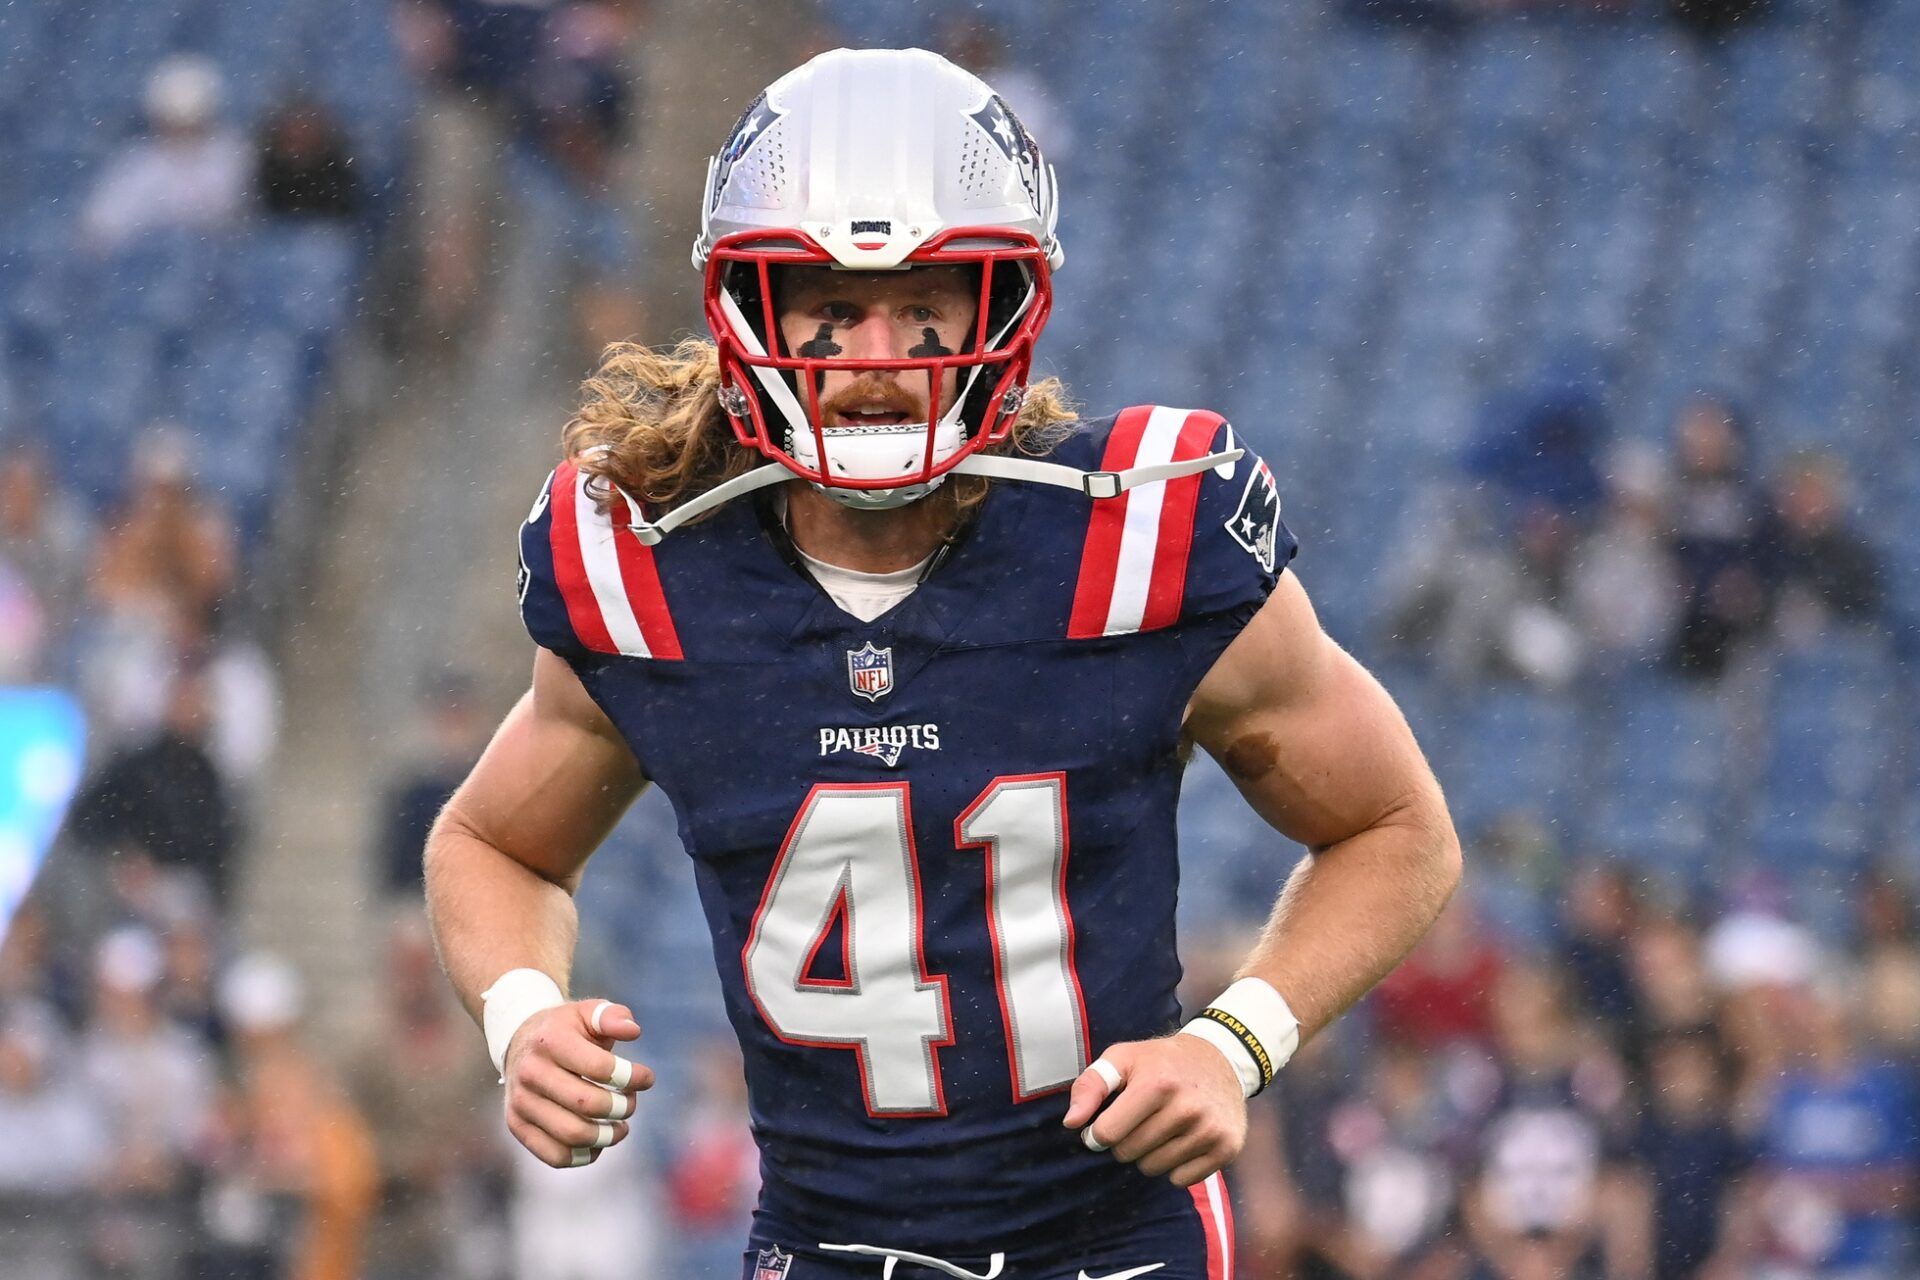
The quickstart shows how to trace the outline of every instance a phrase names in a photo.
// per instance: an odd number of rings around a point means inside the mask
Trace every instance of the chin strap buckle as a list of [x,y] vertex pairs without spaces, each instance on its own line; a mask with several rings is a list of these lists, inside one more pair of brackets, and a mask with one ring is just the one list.
[[1081,478],[1081,487],[1088,497],[1096,500],[1117,497],[1124,491],[1121,473],[1110,471],[1085,472]]

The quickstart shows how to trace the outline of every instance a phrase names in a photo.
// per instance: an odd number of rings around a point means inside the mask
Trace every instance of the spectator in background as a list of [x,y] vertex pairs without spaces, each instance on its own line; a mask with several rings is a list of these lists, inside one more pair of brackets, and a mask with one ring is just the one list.
[[25,1199],[44,1198],[49,1202],[81,1191],[109,1164],[111,1133],[85,1081],[75,1072],[60,1068],[69,1062],[68,1037],[53,1010],[29,1000],[15,1000],[0,1008],[0,1196],[17,1203]]
[[1772,10],[1771,0],[1668,0],[1668,12],[1678,27],[1704,44],[1718,45],[1738,33],[1763,22]]
[[1593,530],[1578,542],[1568,569],[1568,592],[1571,616],[1595,665],[1604,670],[1652,663],[1671,650],[1681,613],[1681,579],[1669,545],[1668,478],[1663,461],[1650,452],[1632,448],[1618,455],[1607,478],[1606,503]]
[[1893,1280],[1913,1274],[1914,1242],[1911,1218],[1920,1163],[1920,1134],[1911,1080],[1894,1064],[1862,1053],[1852,1021],[1857,1012],[1847,991],[1803,988],[1787,1006],[1793,1059],[1767,1092],[1758,1133],[1755,1189],[1743,1203],[1742,1261],[1791,1273]]
[[605,3],[571,3],[556,8],[548,19],[544,57],[529,69],[521,137],[514,151],[513,191],[547,251],[556,258],[568,291],[573,325],[588,357],[596,359],[606,343],[636,338],[644,324],[638,287],[643,266],[632,216],[616,190],[616,171],[633,114],[631,75],[622,62],[631,30],[622,11]]
[[346,133],[333,116],[320,102],[296,95],[273,112],[259,128],[255,186],[263,211],[274,217],[343,220],[353,219],[360,210],[361,196]]
[[1541,507],[1581,528],[1591,520],[1605,491],[1598,459],[1611,429],[1600,397],[1586,386],[1550,386],[1523,397],[1515,410],[1495,414],[1492,426],[1465,459],[1468,475],[1486,484],[1506,522],[1519,523]]
[[194,494],[190,475],[189,436],[178,428],[162,424],[151,430],[136,451],[129,492],[101,534],[93,566],[92,589],[95,602],[104,609],[150,612],[163,605],[174,605],[194,619],[204,619],[233,586],[236,568],[235,535],[230,521]]
[[156,1000],[164,1015],[210,1044],[224,1045],[224,1030],[217,1011],[217,969],[218,953],[213,922],[202,902],[179,900],[164,915],[160,936],[163,955],[163,978]]
[[1479,1266],[1500,1280],[1530,1280],[1531,1276],[1635,1278],[1647,1274],[1651,1263],[1650,1205],[1631,1165],[1622,1125],[1627,1077],[1620,1061],[1571,1017],[1568,995],[1545,970],[1516,965],[1502,976],[1497,1007],[1498,1037],[1484,1084],[1461,1095],[1479,1098],[1476,1170],[1465,1195],[1468,1235]]
[[1347,1079],[1343,1096],[1323,1109],[1288,1108],[1285,1121],[1301,1133],[1295,1153],[1329,1166],[1336,1177],[1336,1213],[1310,1230],[1307,1251],[1351,1276],[1392,1276],[1405,1273],[1455,1219],[1459,1189],[1458,1166],[1468,1134],[1441,1084],[1449,1068],[1408,1044],[1387,1044],[1369,1056],[1359,1087]]
[[1394,643],[1429,650],[1441,671],[1458,684],[1514,677],[1548,688],[1566,687],[1587,662],[1573,574],[1579,549],[1603,491],[1597,455],[1610,430],[1600,396],[1581,384],[1548,385],[1493,414],[1490,428],[1462,461],[1475,490],[1455,505],[1451,530],[1423,530],[1415,544],[1395,560],[1402,566],[1397,585],[1388,587],[1387,619]]
[[257,953],[240,959],[220,980],[220,1008],[234,1048],[233,1078],[205,1154],[208,1183],[204,1197],[204,1253],[190,1264],[190,1275],[287,1277],[291,1280],[355,1280],[363,1274],[366,1234],[380,1192],[373,1136],[339,1084],[299,1039],[304,990],[291,968],[275,957]]
[[1471,897],[1464,892],[1457,894],[1415,950],[1377,986],[1368,999],[1376,1029],[1385,1040],[1431,1050],[1461,1043],[1487,1044],[1492,1040],[1495,1018],[1494,993],[1508,960],[1480,925]]
[[209,1046],[169,1020],[156,1008],[155,997],[165,971],[160,942],[143,928],[129,926],[107,934],[96,949],[93,1013],[79,1044],[77,1071],[112,1135],[113,1155],[94,1181],[100,1198],[91,1237],[91,1251],[99,1267],[113,1275],[172,1277],[179,1261],[186,1219],[189,1168],[210,1118],[216,1077]]
[[218,230],[238,222],[247,204],[249,151],[244,136],[218,122],[223,88],[220,71],[206,58],[179,54],[161,61],[148,81],[145,103],[151,136],[129,145],[107,161],[83,209],[80,228],[90,246],[105,252],[114,249],[146,232],[171,229]]
[[258,777],[268,761],[278,729],[277,681],[264,652],[235,628],[230,605],[238,566],[234,530],[226,516],[201,499],[190,484],[189,441],[178,429],[163,425],[152,430],[137,448],[129,492],[100,538],[91,580],[93,615],[82,638],[79,666],[101,741],[141,740],[156,731],[165,714],[174,681],[186,670],[198,670],[207,686],[210,717],[208,740],[213,757],[229,780],[245,784]]
[[1583,1008],[1601,1020],[1618,1041],[1631,1037],[1639,1021],[1637,995],[1630,971],[1629,947],[1639,919],[1639,904],[1634,885],[1624,867],[1598,863],[1582,869],[1568,885],[1562,952],[1571,987]]
[[472,1027],[439,971],[429,931],[417,905],[395,916],[389,934],[380,1006],[365,1043],[354,1053],[349,1082],[378,1148],[384,1191],[381,1216],[370,1239],[371,1276],[399,1280],[455,1274],[462,1242],[461,1216],[479,1196],[476,1181],[501,1163],[491,1130],[500,1104],[495,1080],[483,1055],[476,1055]]
[[174,681],[165,720],[157,733],[147,740],[114,752],[75,800],[69,829],[80,841],[105,854],[136,846],[163,866],[189,870],[219,904],[228,901],[240,823],[226,786],[207,749],[208,713],[203,680],[191,672]]
[[83,1197],[95,1176],[111,1165],[110,1133],[84,1083],[68,1069],[67,1038],[53,1010],[29,1000],[0,1003],[0,1270],[11,1280],[94,1280],[85,1256],[88,1204]]
[[[1903,884],[1889,871],[1871,869],[1861,882],[1857,901],[1860,941],[1860,1000],[1864,1036],[1878,1055],[1901,1071],[1915,1097],[1920,1099],[1920,937],[1916,936],[1911,897]],[[1920,1198],[1916,1199],[1913,1216],[1920,1221]]]
[[1818,452],[1802,452],[1789,459],[1774,477],[1772,531],[1776,539],[1777,625],[1786,634],[1801,636],[1817,632],[1830,621],[1871,622],[1879,615],[1883,592],[1878,559],[1870,545],[1846,524],[1844,484],[1836,463]]
[[46,641],[52,622],[49,612],[25,578],[4,556],[0,554],[0,686],[34,683],[48,662],[54,647]]
[[411,0],[398,6],[403,27],[403,41],[410,47],[415,70],[439,79],[450,88],[495,110],[510,111],[524,98],[525,79],[545,37],[547,20],[556,0]]
[[73,621],[80,611],[91,529],[77,502],[54,485],[40,450],[22,443],[0,447],[0,579],[14,583],[19,594],[12,606],[0,603],[0,678],[24,681],[57,674]]
[[1580,638],[1568,614],[1565,599],[1565,573],[1572,529],[1570,517],[1549,503],[1534,502],[1508,520],[1469,495],[1452,510],[1449,528],[1423,530],[1416,543],[1398,558],[1398,579],[1386,588],[1388,644],[1420,653],[1455,685],[1468,686],[1492,680],[1522,679],[1548,687],[1563,687],[1577,675],[1582,661]]
[[1725,669],[1734,650],[1763,630],[1770,612],[1769,530],[1764,500],[1746,474],[1747,430],[1732,404],[1719,398],[1699,397],[1684,406],[1675,424],[1678,473],[1672,506],[1674,555],[1680,574],[1682,597],[1681,623],[1671,657],[1680,672],[1701,677],[1718,677]]
[[0,1010],[26,1002],[59,1002],[62,988],[69,986],[65,974],[56,974],[48,915],[41,896],[37,891],[23,899],[4,933],[0,933]]
[[1749,1162],[1748,1146],[1734,1129],[1727,1109],[1725,1066],[1720,1047],[1709,1031],[1669,1034],[1655,1042],[1649,1052],[1643,1100],[1644,1111],[1633,1143],[1652,1195],[1655,1280],[1689,1280],[1715,1253],[1719,1245],[1722,1217]]
[[1828,969],[1827,957],[1809,930],[1782,917],[1763,901],[1739,904],[1706,933],[1702,953],[1706,973],[1719,998],[1716,1013],[1717,1030],[1735,1062],[1734,1111],[1742,1128],[1751,1131],[1770,1103],[1775,1088],[1799,1047],[1794,1043],[1792,1027],[1803,992]]
[[1640,1020],[1638,1035],[1642,1040],[1683,1033],[1709,1025],[1715,1018],[1715,996],[1704,969],[1699,938],[1687,924],[1673,916],[1643,911],[1629,944],[1629,957],[1634,986],[1634,1004]]
[[408,766],[386,799],[386,816],[382,825],[381,862],[387,894],[415,905],[423,900],[423,852],[429,828],[473,765],[485,744],[489,726],[477,707],[475,681],[466,674],[451,674],[432,684],[424,701],[418,759]]

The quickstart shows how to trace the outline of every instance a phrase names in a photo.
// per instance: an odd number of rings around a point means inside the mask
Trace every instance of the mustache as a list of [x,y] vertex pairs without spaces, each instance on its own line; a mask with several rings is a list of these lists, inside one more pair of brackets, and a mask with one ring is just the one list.
[[915,396],[895,380],[865,376],[820,402],[822,416],[859,409],[867,411],[897,412],[909,415],[922,414],[925,402],[923,397]]

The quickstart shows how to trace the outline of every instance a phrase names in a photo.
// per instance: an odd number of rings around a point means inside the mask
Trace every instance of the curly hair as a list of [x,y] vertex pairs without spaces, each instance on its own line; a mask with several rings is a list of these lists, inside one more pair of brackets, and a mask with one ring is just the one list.
[[[714,345],[705,339],[686,338],[673,347],[657,349],[634,343],[614,343],[605,350],[596,372],[583,383],[581,404],[562,432],[565,455],[604,493],[612,483],[658,514],[762,463],[760,454],[740,444],[719,402],[720,373]],[[1043,455],[1069,432],[1078,415],[1057,378],[1046,378],[1029,386],[1009,440],[995,449]],[[953,476],[946,487],[962,511],[975,505],[985,496],[987,481],[981,476]]]

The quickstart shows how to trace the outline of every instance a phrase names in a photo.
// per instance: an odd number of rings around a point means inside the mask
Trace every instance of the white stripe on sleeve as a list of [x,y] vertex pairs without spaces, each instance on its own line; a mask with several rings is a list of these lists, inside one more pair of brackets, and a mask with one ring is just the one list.
[[[1159,540],[1160,521],[1166,487],[1165,481],[1146,484],[1129,491],[1114,584],[1103,634],[1110,636],[1138,632],[1143,622]],[[1132,466],[1149,466],[1171,462],[1181,431],[1191,410],[1156,406],[1151,411]]]
[[631,606],[620,570],[615,542],[615,528],[611,519],[599,512],[586,490],[588,476],[584,472],[576,475],[574,496],[576,521],[581,553],[589,585],[609,635],[619,652],[628,656],[647,657],[651,655]]

